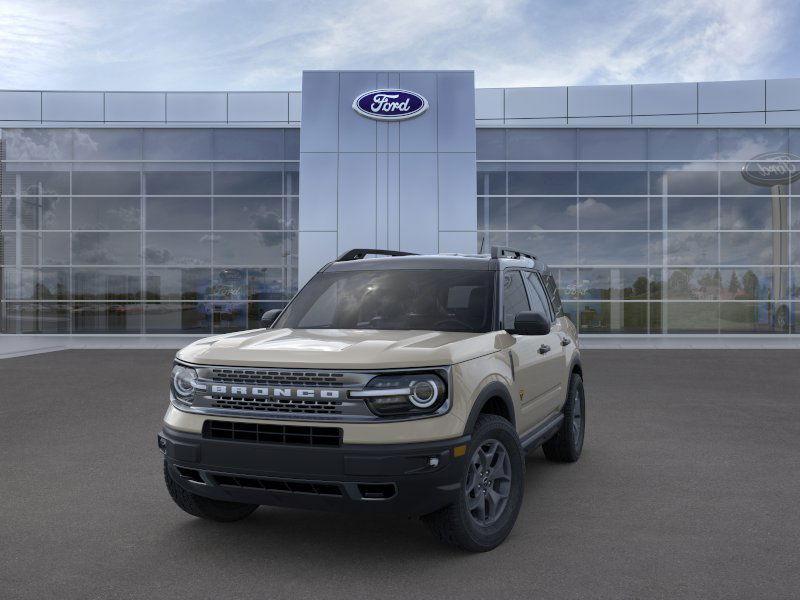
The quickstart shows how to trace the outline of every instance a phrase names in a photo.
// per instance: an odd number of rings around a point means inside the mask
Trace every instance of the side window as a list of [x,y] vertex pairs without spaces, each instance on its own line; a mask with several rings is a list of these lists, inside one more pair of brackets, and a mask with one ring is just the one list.
[[530,310],[529,300],[519,271],[504,271],[503,276],[503,326],[506,328],[513,328],[516,315],[521,312]]
[[557,317],[564,317],[563,308],[555,279],[551,273],[545,279],[546,288]]
[[531,272],[524,272],[524,278],[528,286],[531,306],[532,311],[540,313],[551,321],[553,320],[553,315],[549,307],[549,304],[546,299],[545,293],[536,274]]

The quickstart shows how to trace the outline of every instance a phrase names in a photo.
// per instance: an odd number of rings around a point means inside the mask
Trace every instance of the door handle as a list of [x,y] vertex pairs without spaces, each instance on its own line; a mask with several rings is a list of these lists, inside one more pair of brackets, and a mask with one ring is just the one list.
[[571,342],[570,338],[565,336],[566,337],[562,337],[560,342],[561,346],[566,346],[570,344]]
[[539,347],[538,351],[540,354],[544,354],[549,353],[551,349],[549,345],[543,344]]

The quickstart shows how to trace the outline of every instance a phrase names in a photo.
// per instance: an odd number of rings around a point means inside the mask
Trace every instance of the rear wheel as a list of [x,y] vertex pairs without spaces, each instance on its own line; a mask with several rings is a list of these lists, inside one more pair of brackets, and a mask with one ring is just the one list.
[[424,522],[435,536],[443,542],[469,551],[480,552],[491,550],[504,541],[513,527],[520,509],[524,492],[524,456],[516,432],[509,422],[499,416],[483,415],[478,419],[467,454],[470,458],[465,468],[461,483],[461,494],[457,502],[423,518]]
[[574,462],[578,460],[581,454],[585,430],[585,397],[582,377],[575,372],[570,379],[569,393],[563,409],[564,418],[560,427],[556,434],[542,445],[545,456],[548,460],[555,462]]
[[258,505],[216,500],[204,497],[185,490],[174,480],[166,461],[164,461],[164,475],[166,486],[174,502],[183,510],[193,516],[219,522],[231,522],[241,520],[248,516],[256,509]]

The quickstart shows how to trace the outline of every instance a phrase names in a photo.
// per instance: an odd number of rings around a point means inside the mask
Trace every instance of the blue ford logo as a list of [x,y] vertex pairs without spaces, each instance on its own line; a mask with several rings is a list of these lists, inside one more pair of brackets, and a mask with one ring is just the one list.
[[407,119],[422,114],[428,107],[428,102],[423,96],[409,91],[397,89],[383,89],[379,90],[373,90],[360,95],[354,101],[352,106],[355,111],[364,116],[373,119],[391,121]]
[[787,184],[796,181],[800,178],[800,156],[783,152],[773,152],[759,155],[748,161],[742,168],[742,176],[750,183],[761,186],[769,186]]

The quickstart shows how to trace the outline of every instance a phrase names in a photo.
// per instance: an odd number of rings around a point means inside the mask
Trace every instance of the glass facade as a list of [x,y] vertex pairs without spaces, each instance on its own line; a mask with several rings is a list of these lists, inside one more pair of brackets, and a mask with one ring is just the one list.
[[297,290],[297,261],[299,130],[290,128],[260,129],[3,129],[0,171],[0,287],[0,333],[205,333],[233,331],[255,326],[264,310],[283,306]]
[[755,185],[742,175],[745,163],[764,153],[800,154],[800,129],[660,129],[478,129],[478,245],[486,249],[493,244],[516,246],[531,251],[554,267],[565,307],[583,333],[624,334],[664,334],[675,333],[720,334],[749,333],[780,334],[800,333],[800,181],[792,183],[787,178],[774,185]]

